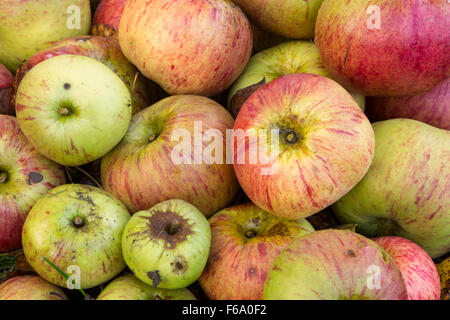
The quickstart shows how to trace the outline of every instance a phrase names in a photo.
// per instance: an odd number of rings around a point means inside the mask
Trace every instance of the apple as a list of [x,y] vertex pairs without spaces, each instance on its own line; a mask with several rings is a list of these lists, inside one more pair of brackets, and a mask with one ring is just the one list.
[[67,300],[67,297],[62,289],[49,283],[40,277],[38,276],[25,275],[23,276],[16,276],[0,284],[0,300]]
[[[76,184],[66,184],[53,189],[36,202],[28,215],[23,228],[22,239],[24,253],[28,262],[39,275],[46,280],[56,285],[67,288],[69,283],[46,261],[44,257],[66,273],[74,276],[75,284],[84,289],[95,287],[112,279],[120,273],[126,266],[122,256],[122,250],[121,246],[122,234],[130,216],[124,205],[114,197],[101,189],[89,186]],[[76,276],[80,277],[77,283]]]
[[14,107],[11,101],[12,97],[12,92],[13,82],[14,78],[7,68],[0,63],[0,114],[14,115]]
[[94,59],[83,56],[73,55],[62,55],[53,57],[38,64],[26,73],[19,85],[16,97],[16,113],[19,124],[26,137],[36,149],[47,157],[61,164],[68,166],[78,166],[92,161],[102,157],[118,144],[125,134],[131,119],[132,110],[131,106],[130,93],[121,79],[107,67]]
[[181,94],[193,94],[207,96],[213,96],[228,88],[237,78],[244,68],[250,57],[252,49],[252,33],[250,25],[244,13],[234,4],[228,0],[181,0],[177,1],[169,0],[158,0],[154,1],[136,0],[127,2],[123,11],[119,27],[119,41],[123,52],[128,59],[135,64],[144,75],[157,83],[167,92],[172,95]]
[[187,287],[199,278],[206,264],[211,244],[211,231],[208,221],[200,210],[185,201],[177,199],[172,199],[160,203],[149,209],[135,213],[128,222],[123,233],[122,244],[123,256],[127,265],[137,278],[155,288],[172,289],[179,289]]
[[305,220],[287,220],[270,214],[262,210],[253,204],[248,203],[227,208],[215,214],[209,219],[212,236],[211,250],[206,267],[199,279],[201,287],[209,298],[215,300],[261,300],[263,296],[264,285],[267,275],[280,252],[297,237],[313,232],[313,227]]
[[121,17],[127,0],[102,0],[99,4],[96,10],[93,18],[93,22],[92,33],[95,35],[108,36],[113,37],[117,37],[117,34]]
[[420,246],[409,240],[399,237],[386,236],[372,239],[379,245],[385,249],[389,253],[396,263],[399,268],[405,283],[409,300],[440,300],[440,280],[438,272],[434,263],[430,257]]
[[33,148],[21,131],[16,118],[6,115],[0,115],[0,231],[0,252],[4,252],[20,248],[21,244],[21,233],[23,224],[28,213],[31,208],[37,200],[51,189],[57,186],[65,183],[64,171],[61,166],[46,158]]
[[232,129],[234,122],[230,114],[220,105],[208,98],[197,96],[173,96],[164,99],[134,115],[127,133],[121,143],[102,159],[101,178],[103,187],[120,199],[131,212],[148,209],[160,202],[171,199],[182,199],[194,205],[208,217],[227,206],[237,194],[239,187],[232,164],[228,164],[225,153],[227,146],[225,139],[226,131]]
[[407,119],[393,119],[379,122],[373,124],[376,142],[374,159],[368,172],[361,182],[340,200],[333,205],[333,210],[337,217],[344,223],[353,222],[359,224],[358,231],[370,237],[389,236],[399,236],[413,241],[419,245],[433,258],[446,254],[450,247],[450,190],[449,186],[450,176],[450,131],[436,128],[415,120]]
[[240,184],[247,195],[257,206],[270,213],[289,219],[305,218],[326,208],[347,193],[363,178],[372,161],[375,143],[373,130],[367,118],[349,93],[333,80],[315,74],[292,74],[274,80],[256,90],[242,106],[234,125],[234,168]]
[[235,3],[240,6],[253,22],[260,27],[271,33],[288,38],[299,39],[309,39],[314,37],[314,32],[317,15],[323,0],[311,0],[307,1],[289,0],[280,1],[278,0],[231,0]]
[[0,2],[0,49],[0,63],[4,64],[11,72],[15,72],[22,62],[26,60],[43,48],[51,46],[55,41],[75,36],[88,34],[91,23],[91,13],[89,0],[36,0],[32,1],[14,0],[4,0]]
[[369,97],[367,101],[368,106],[367,111],[367,115],[373,122],[386,120],[396,118],[403,118],[414,119],[442,129],[450,130],[450,78],[426,93],[414,96],[382,97]]
[[278,257],[268,275],[264,291],[264,300],[407,300],[407,295],[406,287],[400,271],[393,258],[382,248],[371,240],[351,231],[330,229],[317,231],[294,240]]
[[174,290],[155,288],[146,284],[131,274],[126,274],[115,279],[105,287],[97,298],[97,300],[196,300],[195,296],[187,289],[183,288]]
[[[331,78],[324,66],[318,50],[314,43],[307,41],[290,41],[278,45],[263,51],[253,56],[240,76],[229,91],[228,108],[233,115],[236,116],[245,100],[257,89],[265,84],[285,75],[299,73],[312,73]],[[364,111],[365,105],[365,97],[357,92],[350,92],[362,110]]]
[[50,47],[40,51],[34,55],[25,63],[21,66],[16,74],[16,85],[17,87],[26,73],[39,63],[52,57],[65,54],[80,55],[92,58],[102,63],[114,72],[125,84],[130,92],[132,100],[132,108],[133,114],[150,105],[153,99],[159,100],[156,84],[151,84],[150,81],[141,75],[138,75],[134,84],[135,77],[138,72],[137,68],[128,61],[122,53],[119,45],[116,39],[97,36],[80,36],[62,40]]
[[439,0],[425,0],[420,2],[413,0],[394,1],[386,0],[362,0],[358,1],[338,0],[325,0],[320,8],[316,23],[315,42],[319,49],[325,65],[333,78],[347,87],[352,87],[369,96],[402,96],[419,94],[431,89],[450,76],[450,52],[447,47],[450,40],[450,12],[447,1]]
[[437,268],[440,278],[441,288],[441,300],[450,300],[450,257],[448,257],[444,259],[444,260],[437,264]]

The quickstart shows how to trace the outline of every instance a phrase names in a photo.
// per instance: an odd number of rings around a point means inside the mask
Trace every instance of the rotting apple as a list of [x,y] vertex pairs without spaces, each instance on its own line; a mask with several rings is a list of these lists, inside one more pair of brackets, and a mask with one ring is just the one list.
[[182,0],[176,1],[166,0],[147,1],[143,0],[127,1],[123,11],[119,27],[119,42],[125,56],[138,67],[145,76],[159,84],[165,91],[172,95],[179,94],[193,94],[207,96],[213,96],[228,88],[237,78],[244,68],[251,55],[253,38],[250,24],[242,11],[229,0]]
[[197,96],[171,96],[134,115],[127,133],[121,143],[103,158],[101,170],[102,184],[105,189],[120,199],[133,212],[147,209],[165,200],[174,199],[182,199],[194,205],[208,217],[229,204],[237,194],[239,187],[232,165],[227,163],[227,150],[226,131],[232,129],[234,122],[230,114],[220,105],[208,98]]
[[195,296],[186,288],[172,290],[168,289],[155,288],[143,282],[131,274],[126,274],[115,279],[105,287],[97,298],[97,300],[196,300]]
[[0,114],[14,115],[15,111],[14,110],[14,106],[12,102],[13,88],[13,82],[14,78],[7,68],[0,63]]
[[33,148],[21,131],[16,118],[6,115],[0,115],[0,228],[0,252],[8,251],[20,248],[21,244],[21,238],[22,226],[29,211],[38,199],[48,191],[57,186],[65,183],[64,171],[61,166],[46,158]]
[[450,41],[450,11],[446,0],[425,0],[421,1],[411,0],[396,1],[386,0],[361,0],[357,1],[339,0],[325,0],[320,8],[316,23],[315,42],[319,49],[325,65],[333,78],[348,88],[352,87],[368,96],[383,96],[416,95],[430,90],[450,76],[450,51],[447,46]]
[[298,39],[310,39],[314,37],[314,32],[317,15],[323,0],[311,0],[307,1],[289,0],[280,1],[278,0],[232,0],[234,3],[238,4],[254,23],[267,31],[287,38]]
[[267,275],[280,252],[297,237],[313,232],[314,228],[305,220],[287,220],[270,214],[262,210],[253,204],[249,203],[227,208],[218,212],[209,219],[212,237],[211,250],[207,264],[199,280],[200,285],[210,299],[217,300],[261,300],[263,296],[264,285]]
[[133,114],[148,106],[162,98],[162,93],[160,93],[156,84],[152,83],[142,75],[138,74],[135,83],[134,80],[138,72],[137,68],[128,61],[122,53],[119,45],[116,39],[97,36],[81,36],[62,40],[47,48],[38,52],[19,68],[16,74],[15,84],[16,89],[26,73],[39,63],[52,57],[65,54],[80,55],[92,58],[102,63],[114,72],[125,84],[129,90],[132,100],[132,108]]
[[0,63],[4,64],[11,72],[15,72],[22,62],[23,62],[40,50],[51,45],[55,42],[59,40],[75,36],[88,34],[91,24],[91,17],[90,4],[89,0],[37,0],[33,1],[13,0],[0,1]]
[[67,297],[62,289],[46,281],[38,276],[23,275],[25,276],[16,276],[0,284],[0,300],[67,300]]
[[19,124],[26,137],[36,149],[47,157],[61,164],[68,166],[76,166],[90,162],[102,157],[121,141],[126,132],[132,116],[130,93],[121,79],[106,66],[94,59],[83,56],[71,55],[62,55],[53,57],[38,64],[27,73],[19,84],[16,97],[16,113]]
[[407,295],[406,287],[400,271],[392,257],[381,247],[371,240],[351,231],[330,229],[317,231],[294,240],[278,257],[268,275],[264,291],[264,300],[407,300]]
[[413,96],[381,97],[368,97],[367,102],[367,108],[366,113],[369,119],[374,122],[397,118],[405,118],[417,120],[442,129],[450,130],[450,77],[447,80],[426,93]]
[[95,12],[93,19],[92,33],[96,35],[112,37],[117,37],[117,34],[120,22],[121,17],[127,0],[102,0],[99,4]]
[[374,241],[388,252],[395,261],[401,272],[406,286],[409,300],[440,300],[440,280],[438,272],[432,259],[420,246],[409,240],[399,237],[386,236],[372,239]]
[[233,138],[234,148],[234,168],[241,186],[253,203],[270,213],[289,219],[305,218],[322,210],[336,201],[349,191],[363,178],[372,161],[375,143],[373,130],[367,118],[348,92],[333,80],[315,74],[292,74],[277,79],[263,86],[254,92],[242,107],[235,122]]
[[[285,75],[300,73],[312,73],[331,78],[323,63],[318,50],[314,43],[307,41],[290,41],[278,45],[263,51],[253,56],[240,76],[229,91],[228,108],[234,117],[236,117],[242,105],[254,91],[265,84]],[[350,91],[350,93],[363,111],[365,108],[365,97],[359,93]]]
[[409,239],[418,244],[433,258],[446,254],[450,249],[450,165],[450,131],[436,128],[415,120],[407,119],[393,119],[379,122],[373,124],[376,142],[374,159],[368,172],[358,185],[332,206],[333,210],[336,216],[344,223],[353,222],[358,224],[358,231],[370,237],[389,236],[397,236]]
[[450,257],[448,257],[444,259],[444,260],[437,264],[437,269],[440,277],[441,289],[441,300],[450,300]]
[[187,287],[199,278],[206,264],[210,250],[211,242],[211,231],[209,223],[201,211],[185,201],[177,199],[173,199],[162,202],[147,210],[135,213],[125,227],[122,239],[122,250],[125,261],[134,274],[142,281],[156,288],[171,289],[178,289]]
[[39,275],[46,280],[61,287],[69,287],[69,282],[49,264],[45,261],[44,257],[69,275],[79,276],[79,283],[75,282],[74,287],[78,286],[84,289],[91,288],[104,283],[112,279],[126,267],[122,254],[121,244],[123,231],[129,219],[130,215],[124,205],[117,199],[101,189],[85,185],[67,184],[53,189],[36,202],[28,215],[23,228],[22,239],[24,253],[28,262]]

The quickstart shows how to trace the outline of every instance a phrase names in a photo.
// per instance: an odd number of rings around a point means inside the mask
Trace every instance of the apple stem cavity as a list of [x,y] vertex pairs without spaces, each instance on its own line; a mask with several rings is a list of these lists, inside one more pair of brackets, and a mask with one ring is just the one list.
[[252,230],[249,230],[245,232],[245,236],[250,239],[256,236],[257,235],[256,231]]
[[172,224],[172,223],[168,225],[167,224],[166,231],[169,235],[173,235],[180,231],[180,226],[177,224]]
[[84,221],[83,218],[82,218],[78,216],[77,215],[73,221],[74,226],[80,228],[78,227],[82,227],[84,225]]
[[71,110],[65,107],[61,107],[58,109],[58,113],[62,116],[67,116],[71,115],[72,111],[71,113]]
[[0,172],[0,183],[5,183],[7,181],[8,177],[7,173],[5,172]]
[[154,141],[155,139],[156,141],[157,136],[154,134],[150,135],[148,138],[148,142],[150,143]]

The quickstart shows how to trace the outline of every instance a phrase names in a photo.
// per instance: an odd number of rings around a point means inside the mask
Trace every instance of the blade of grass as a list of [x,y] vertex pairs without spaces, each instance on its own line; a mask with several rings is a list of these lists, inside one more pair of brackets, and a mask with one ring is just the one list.
[[[48,259],[45,257],[42,258],[53,267],[57,272],[63,276],[65,280],[69,280],[69,275],[68,275],[62,270],[54,264]],[[87,295],[82,288],[78,288],[78,290],[82,293],[85,298]],[[75,285],[74,280],[72,283]]]

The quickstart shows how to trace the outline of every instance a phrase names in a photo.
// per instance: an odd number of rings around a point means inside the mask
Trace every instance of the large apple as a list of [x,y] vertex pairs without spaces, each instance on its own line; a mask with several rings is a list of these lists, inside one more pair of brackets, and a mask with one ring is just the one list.
[[399,268],[405,282],[409,300],[440,300],[440,280],[438,272],[434,263],[430,257],[420,246],[409,240],[399,237],[392,237],[389,236],[372,239],[388,252],[394,260]]
[[125,263],[122,256],[121,240],[123,231],[129,219],[130,215],[124,205],[114,197],[101,189],[84,185],[68,184],[52,189],[35,204],[27,217],[23,228],[22,239],[24,253],[28,262],[39,275],[48,281],[62,287],[68,287],[68,283],[48,262],[43,259],[44,257],[68,274],[75,272],[79,277],[80,283],[74,283],[82,288],[91,288],[111,280],[125,268]]
[[213,1],[205,0],[157,0],[153,1],[135,0],[126,3],[119,25],[119,40],[122,50],[127,58],[136,65],[143,74],[160,85],[168,94],[195,94],[207,96],[213,96],[228,88],[243,70],[250,57],[252,49],[252,33],[250,25],[244,13],[234,4],[228,0],[217,0]]
[[307,1],[289,0],[231,0],[235,3],[238,4],[254,23],[267,31],[287,38],[298,39],[309,39],[314,37],[314,32],[317,15],[323,0],[311,0]]
[[0,4],[0,63],[4,64],[11,72],[15,72],[20,64],[42,49],[50,46],[55,42],[59,40],[75,36],[88,34],[91,23],[91,17],[90,4],[89,0],[36,0],[32,1],[14,0],[2,0]]
[[[374,152],[374,133],[369,121],[348,92],[333,80],[315,74],[294,74],[279,78],[263,86],[253,93],[241,108],[234,126],[234,168],[240,184],[245,192],[256,205],[273,214],[290,219],[305,218],[320,211],[335,202],[353,188],[363,177],[369,168]],[[246,143],[246,136],[250,142]]]
[[359,224],[358,231],[369,236],[398,236],[409,239],[420,245],[433,258],[446,254],[450,249],[450,165],[450,131],[436,128],[415,120],[405,119],[393,119],[373,124],[376,143],[374,160],[367,174],[358,185],[341,199],[333,205],[334,212],[342,222],[353,222]]
[[92,33],[98,35],[117,37],[117,34],[120,22],[121,17],[127,0],[102,0],[98,6],[95,12],[93,19]]
[[447,80],[431,90],[423,94],[412,96],[384,97],[369,97],[367,100],[367,115],[373,122],[397,118],[403,118],[414,119],[442,129],[450,130],[450,77]]
[[369,96],[385,96],[414,95],[430,90],[450,76],[450,51],[448,47],[450,40],[450,11],[446,0],[425,0],[421,1],[411,0],[394,1],[388,0],[360,0],[356,1],[340,0],[325,0],[320,8],[317,20],[315,35],[315,42],[319,49],[325,65],[333,77],[346,87],[353,87]]
[[294,240],[277,258],[267,278],[264,293],[264,299],[269,300],[407,300],[407,295],[406,287],[400,271],[393,258],[382,248],[371,240],[351,231],[329,229],[317,231]]
[[13,92],[13,82],[14,78],[7,68],[0,63],[0,114],[14,115],[14,106],[11,101]]
[[206,264],[210,250],[211,242],[211,230],[208,222],[202,212],[192,205],[182,200],[175,199],[162,202],[147,210],[135,213],[127,224],[123,233],[122,244],[123,257],[128,266],[140,280],[156,288],[173,289],[179,289],[187,287],[199,278]]
[[27,73],[19,84],[16,97],[16,113],[20,127],[31,143],[36,149],[47,157],[61,164],[68,166],[75,166],[84,164],[102,157],[121,141],[125,134],[131,119],[132,110],[131,106],[130,93],[121,79],[107,67],[94,59],[83,56],[71,55],[60,55],[44,61],[38,64]]
[[67,297],[62,289],[46,281],[38,276],[23,275],[25,276],[16,276],[0,284],[0,301],[3,300],[67,300]]
[[143,282],[131,274],[126,274],[115,279],[105,287],[97,298],[97,300],[196,300],[195,296],[186,288],[172,290],[168,289],[155,288]]
[[113,71],[125,84],[131,93],[133,114],[159,100],[157,86],[141,75],[138,75],[135,82],[134,81],[138,69],[128,61],[122,53],[119,45],[116,39],[97,36],[80,36],[62,40],[50,47],[40,51],[34,55],[25,63],[21,66],[16,74],[16,87],[27,72],[39,63],[52,57],[65,54],[80,55],[92,58],[102,63]]
[[29,211],[36,201],[49,190],[57,186],[65,183],[64,170],[57,164],[41,155],[37,150],[33,148],[21,131],[17,122],[16,118],[6,115],[0,115],[0,232],[0,252],[3,252],[20,248],[21,244],[21,238],[22,226]]
[[208,98],[197,96],[171,96],[134,115],[127,133],[121,143],[111,152],[103,158],[101,170],[102,184],[106,190],[118,196],[132,212],[147,209],[165,200],[174,199],[182,199],[199,208],[207,217],[228,205],[238,192],[239,186],[232,165],[228,164],[225,152],[227,148],[226,139],[226,130],[231,130],[234,122],[230,114],[221,106]]
[[219,300],[261,300],[263,296],[264,285],[267,275],[280,252],[297,237],[307,234],[314,231],[313,227],[305,220],[287,220],[270,214],[251,204],[243,204],[227,208],[217,213],[209,219],[212,236],[211,250],[206,268],[199,279],[200,285],[210,299]]
[[[331,78],[324,66],[318,50],[314,43],[307,41],[290,41],[278,45],[263,51],[253,56],[240,76],[229,91],[228,107],[231,113],[236,116],[242,105],[249,96],[259,87],[282,76],[298,73],[312,73]],[[365,108],[365,97],[357,92],[350,92],[362,110]]]

